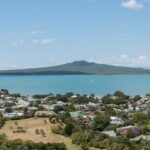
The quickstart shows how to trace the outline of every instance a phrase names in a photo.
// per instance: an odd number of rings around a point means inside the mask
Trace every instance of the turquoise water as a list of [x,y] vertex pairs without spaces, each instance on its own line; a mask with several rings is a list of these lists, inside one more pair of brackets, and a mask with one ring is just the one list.
[[78,75],[56,76],[36,76],[32,75],[34,76],[0,76],[0,88],[4,88],[10,90],[10,92],[17,92],[21,93],[25,95],[41,94],[54,93],[60,93],[71,92],[85,94],[89,94],[94,93],[98,95],[103,95],[108,93],[112,93],[117,90],[121,90],[128,94],[132,95],[139,94],[143,95],[147,93],[150,93],[150,75],[98,75]]

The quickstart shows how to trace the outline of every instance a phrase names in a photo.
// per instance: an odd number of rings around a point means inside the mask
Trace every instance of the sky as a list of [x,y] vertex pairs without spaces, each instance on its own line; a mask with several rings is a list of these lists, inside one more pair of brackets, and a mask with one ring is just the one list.
[[0,70],[10,69],[27,68],[35,67],[52,66],[74,61],[83,60],[100,63],[124,66],[139,67],[150,68],[150,0],[2,0],[0,3]]

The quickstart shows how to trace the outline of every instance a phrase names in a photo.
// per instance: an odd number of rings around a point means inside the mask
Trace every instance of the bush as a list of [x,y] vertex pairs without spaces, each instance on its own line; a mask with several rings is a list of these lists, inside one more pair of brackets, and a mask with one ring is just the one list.
[[5,136],[1,141],[1,136],[0,138],[0,150],[67,150],[65,145],[63,144],[65,143],[49,143],[45,144],[41,142],[37,143],[33,143],[32,141],[23,142],[22,140],[14,140],[12,141],[5,139]]
[[99,113],[99,115],[98,113],[94,119],[94,125],[95,129],[100,130],[102,130],[108,126],[110,122],[110,117],[106,115],[102,114]]
[[88,145],[93,143],[94,142],[99,142],[107,138],[108,136],[105,135],[99,132],[95,131],[88,130],[86,131],[80,131],[72,134],[71,139],[72,137],[72,142],[75,144],[81,145],[82,144],[86,144]]
[[2,117],[0,117],[0,129],[5,123],[5,119]]
[[36,134],[40,134],[40,133],[39,129],[36,129],[35,132]]
[[52,130],[53,133],[58,134],[64,135],[64,130],[62,126],[57,126],[59,127],[53,127]]
[[86,144],[82,144],[81,146],[82,150],[89,150],[89,148]]
[[64,133],[69,136],[73,133],[74,127],[72,123],[68,123],[65,127],[64,129]]
[[6,113],[12,113],[13,111],[11,107],[6,107],[5,110]]

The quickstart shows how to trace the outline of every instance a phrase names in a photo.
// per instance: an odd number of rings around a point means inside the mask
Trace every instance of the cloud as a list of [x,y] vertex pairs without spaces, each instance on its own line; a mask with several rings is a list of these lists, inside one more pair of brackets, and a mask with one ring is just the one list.
[[15,65],[11,63],[6,62],[8,63],[0,63],[0,70],[4,70],[13,69],[18,69],[20,67],[17,65]]
[[46,32],[47,31],[37,30],[35,31],[33,31],[30,33],[34,35],[39,34],[45,34]]
[[112,57],[112,62],[118,65],[128,66],[132,66],[141,67],[150,65],[150,63],[147,58],[147,57],[143,55],[139,55],[134,57],[129,57],[128,55],[124,54],[122,55],[121,55],[117,57]]
[[124,54],[120,56],[119,56],[118,60],[123,61],[127,61],[129,58],[129,56],[125,54]]
[[14,40],[9,43],[13,46],[16,46],[21,45],[25,42],[21,39],[17,40]]
[[128,0],[124,2],[122,2],[122,7],[129,9],[135,10],[139,10],[144,8],[144,5],[137,0]]
[[49,38],[45,38],[47,39],[39,39],[33,40],[33,44],[36,45],[42,46],[43,45],[48,45],[56,41],[54,40],[56,39]]
[[136,50],[136,47],[135,46],[132,46],[128,47],[119,47],[118,50],[123,51],[132,51]]
[[81,0],[84,2],[97,2],[97,0]]

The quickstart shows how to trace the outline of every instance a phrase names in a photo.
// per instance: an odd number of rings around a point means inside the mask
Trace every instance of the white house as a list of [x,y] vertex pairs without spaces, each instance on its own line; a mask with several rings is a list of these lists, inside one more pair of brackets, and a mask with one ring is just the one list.
[[37,111],[35,114],[35,116],[46,116],[55,115],[55,112],[51,111]]
[[20,117],[24,115],[22,112],[13,112],[11,113],[3,113],[3,117],[7,118]]
[[111,117],[110,118],[110,124],[115,125],[123,125],[124,123],[124,122],[121,118],[117,117],[113,117],[115,116]]
[[106,131],[100,132],[107,135],[110,137],[114,137],[113,138],[117,137],[116,132],[115,134],[114,130],[109,130],[111,131]]

